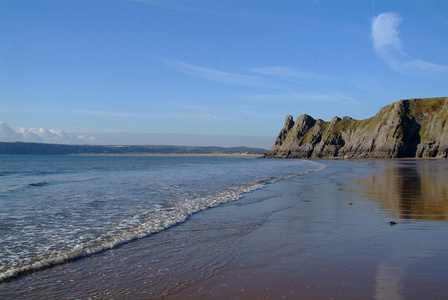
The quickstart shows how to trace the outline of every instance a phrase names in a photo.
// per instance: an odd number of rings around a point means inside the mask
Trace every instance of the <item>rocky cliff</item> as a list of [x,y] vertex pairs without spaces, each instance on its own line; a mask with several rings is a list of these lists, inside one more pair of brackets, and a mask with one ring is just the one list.
[[295,158],[413,158],[428,158],[432,157],[447,158],[448,150],[448,97],[432,98],[401,100],[383,108],[373,117],[363,120],[356,120],[349,117],[340,118],[334,117],[329,123],[320,119],[316,120],[307,115],[300,115],[294,123],[293,116],[287,116],[283,127],[270,151],[264,157]]

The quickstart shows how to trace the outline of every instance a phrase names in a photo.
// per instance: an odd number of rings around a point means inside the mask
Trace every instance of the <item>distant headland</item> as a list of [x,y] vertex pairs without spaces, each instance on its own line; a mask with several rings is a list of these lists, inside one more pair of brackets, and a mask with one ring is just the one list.
[[160,145],[129,145],[115,146],[111,145],[107,146],[99,145],[76,145],[56,144],[17,142],[0,142],[0,154],[27,155],[190,155],[213,156],[244,155],[261,156],[267,151],[264,149],[245,147],[205,147]]
[[288,115],[284,125],[271,149],[265,156],[269,158],[443,158],[447,159],[448,151],[448,97],[441,97],[437,98],[430,98],[401,100],[382,108],[375,116],[364,120],[356,120],[349,117],[340,118],[335,116],[329,123],[320,119],[316,120],[309,115],[301,115],[294,121],[292,116]]

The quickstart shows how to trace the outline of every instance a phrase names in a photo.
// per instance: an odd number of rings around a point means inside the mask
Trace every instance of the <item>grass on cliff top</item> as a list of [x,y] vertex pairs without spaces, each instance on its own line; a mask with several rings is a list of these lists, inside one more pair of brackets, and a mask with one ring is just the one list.
[[[329,132],[327,132],[330,126],[331,121],[329,122],[322,121],[321,126],[321,131],[323,134],[322,139],[325,139],[327,135],[332,135],[344,132],[350,132],[356,129],[363,129],[370,132],[382,122],[384,126],[388,119],[383,117],[386,115],[391,113],[395,106],[395,102],[382,108],[375,116],[362,120],[344,118],[336,122]],[[412,118],[420,118],[426,114],[438,114],[438,118],[442,118],[448,120],[448,110],[442,111],[448,100],[448,97],[438,97],[435,98],[408,99],[409,103],[409,110],[407,117]],[[301,144],[305,144],[312,141],[313,136],[316,132],[318,128],[312,128],[303,136],[298,138]],[[422,141],[431,139],[426,135],[426,124],[422,124],[420,134]]]
[[[438,98],[412,99],[409,100],[410,102],[408,117],[416,119],[421,125],[419,133],[421,141],[428,142],[435,142],[435,138],[432,134],[428,132],[428,126],[432,122],[439,120],[448,120],[448,110],[443,108],[447,105],[448,97],[440,97]],[[430,113],[433,117],[428,121],[427,117]]]
[[[438,115],[438,118],[448,119],[448,110],[443,111],[443,109],[446,104],[448,100],[448,97],[439,97],[435,98],[429,98],[413,99],[409,99],[409,111],[406,117],[418,119],[422,117],[425,113],[430,114]],[[372,131],[382,120],[384,126],[388,120],[384,116],[391,113],[394,109],[395,103],[393,103],[384,107],[374,116],[370,118],[354,122],[353,121],[352,127],[363,128],[368,131]]]
[[440,117],[444,117],[444,118],[448,117],[448,111],[442,112],[443,108],[448,100],[448,97],[438,97],[436,98],[411,99],[409,99],[410,103],[409,110],[409,117],[416,117],[422,114],[427,113],[436,113],[438,114],[443,113]]

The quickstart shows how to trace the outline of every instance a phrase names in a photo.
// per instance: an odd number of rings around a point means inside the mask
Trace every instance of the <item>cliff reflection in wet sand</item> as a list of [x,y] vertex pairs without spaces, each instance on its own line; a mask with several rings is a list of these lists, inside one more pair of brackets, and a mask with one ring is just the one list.
[[379,203],[381,208],[390,212],[392,217],[406,219],[443,220],[448,220],[448,162],[444,161],[428,161],[406,160],[401,160],[397,161],[384,161],[383,168],[377,175],[367,178],[361,178],[356,180],[364,189],[365,196]]

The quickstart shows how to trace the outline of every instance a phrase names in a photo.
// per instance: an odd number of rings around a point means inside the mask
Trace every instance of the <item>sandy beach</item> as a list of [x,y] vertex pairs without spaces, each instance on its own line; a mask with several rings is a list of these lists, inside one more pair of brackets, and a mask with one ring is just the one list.
[[197,213],[184,222],[170,229],[101,253],[26,275],[0,285],[0,294],[3,299],[27,298],[108,299],[429,299],[444,299],[448,290],[448,259],[446,255],[448,248],[448,161],[386,160],[362,160],[358,161],[316,161],[327,166],[323,171],[312,172],[270,184],[259,190],[246,194],[239,200]]

